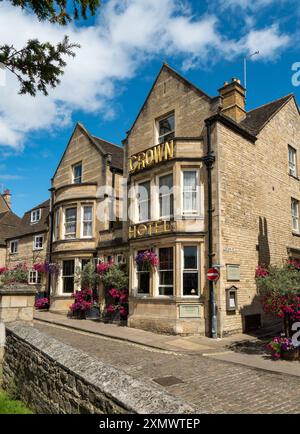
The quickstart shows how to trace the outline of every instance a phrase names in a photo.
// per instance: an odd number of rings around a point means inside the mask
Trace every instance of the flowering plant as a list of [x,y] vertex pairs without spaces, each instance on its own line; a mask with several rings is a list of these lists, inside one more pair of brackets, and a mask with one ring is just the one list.
[[45,261],[44,263],[37,263],[33,264],[33,269],[40,273],[58,274],[60,270],[60,268],[58,264],[54,263],[50,263]]
[[257,278],[261,278],[265,277],[269,275],[269,272],[267,266],[264,264],[262,264],[256,267],[255,277]]
[[75,299],[74,303],[70,306],[71,311],[74,312],[78,312],[82,311],[85,312],[90,309],[91,309],[93,301],[93,292],[90,288],[85,288],[80,291],[76,291],[73,295]]
[[42,298],[40,298],[36,300],[35,304],[35,308],[38,309],[45,309],[49,307],[49,302],[48,298],[44,297]]
[[115,288],[111,288],[108,292],[108,294],[112,299],[112,301],[108,306],[106,310],[109,315],[113,315],[119,313],[121,318],[125,319],[127,318],[128,308],[128,290],[126,289],[120,290]]
[[266,346],[271,352],[272,356],[274,359],[278,359],[282,357],[282,352],[285,351],[292,351],[296,349],[292,343],[292,339],[290,338],[277,336],[275,337],[274,337],[272,341],[267,344]]
[[97,265],[97,273],[101,275],[104,275],[109,269],[112,265],[112,263],[110,262],[103,262]]
[[7,270],[7,268],[5,267],[0,267],[0,275],[4,274]]
[[153,252],[149,250],[146,250],[146,251],[138,253],[136,257],[135,258],[137,265],[147,267],[145,268],[156,267],[159,265],[159,260],[156,254],[156,253]]

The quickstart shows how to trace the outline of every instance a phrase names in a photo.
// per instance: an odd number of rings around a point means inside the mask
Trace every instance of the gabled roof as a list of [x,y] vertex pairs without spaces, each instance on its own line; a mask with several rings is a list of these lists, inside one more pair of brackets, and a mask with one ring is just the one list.
[[[17,238],[32,234],[36,234],[41,233],[48,231],[49,223],[50,199],[40,204],[25,212],[16,229],[12,234],[6,237],[8,239]],[[31,212],[38,209],[41,209],[41,219],[35,223],[31,223]]]
[[167,70],[169,73],[171,75],[180,81],[193,90],[201,97],[205,97],[208,101],[212,101],[215,97],[211,97],[202,90],[179,73],[168,65],[167,63],[163,63],[163,64],[155,79],[151,88],[147,96],[133,123],[131,127],[127,132],[127,136],[129,135],[137,121],[149,98],[163,70]]
[[21,223],[21,219],[15,214],[11,211],[5,211],[7,212],[0,213],[0,245],[1,245],[5,246],[6,242],[5,243],[6,238],[10,237],[11,236],[13,237]]
[[68,148],[74,134],[74,133],[78,127],[81,131],[90,141],[100,153],[103,156],[108,154],[112,155],[111,167],[115,168],[119,170],[123,171],[123,149],[119,146],[100,138],[91,135],[88,131],[83,125],[82,123],[78,122],[77,123],[70,138],[62,156],[53,176],[52,179],[54,178]]
[[106,141],[100,138],[93,136],[93,138],[98,145],[102,148],[105,154],[111,154],[112,157],[111,162],[111,167],[116,168],[123,171],[123,159],[124,153],[123,148],[112,143]]
[[294,98],[293,94],[290,94],[269,103],[263,105],[257,108],[250,111],[246,113],[246,118],[241,121],[240,125],[248,130],[251,134],[257,135],[264,127],[273,117],[290,99]]

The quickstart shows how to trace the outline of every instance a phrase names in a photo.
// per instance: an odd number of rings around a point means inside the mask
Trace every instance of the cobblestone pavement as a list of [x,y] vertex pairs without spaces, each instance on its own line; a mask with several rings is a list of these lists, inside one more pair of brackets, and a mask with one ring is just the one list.
[[163,377],[174,376],[183,381],[169,386],[163,386],[168,392],[196,405],[202,403],[204,408],[213,413],[298,413],[300,409],[300,378],[289,375],[277,374],[232,363],[216,360],[196,354],[186,354],[174,353],[142,347],[137,345],[96,336],[89,335],[44,324],[36,323],[35,325],[39,330],[106,362],[125,371],[132,376],[146,379],[147,381]]

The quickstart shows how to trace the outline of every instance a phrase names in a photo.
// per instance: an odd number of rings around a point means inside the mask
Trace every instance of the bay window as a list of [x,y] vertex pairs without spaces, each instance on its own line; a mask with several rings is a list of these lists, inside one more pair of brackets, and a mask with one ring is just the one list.
[[166,218],[170,219],[173,215],[174,211],[173,210],[174,206],[173,189],[173,175],[171,174],[159,177],[159,216],[162,220],[162,218]]
[[[147,296],[150,292],[150,270],[146,268],[141,264],[136,264],[137,270],[137,277],[138,285],[137,290],[138,294],[147,294]],[[142,251],[138,251],[138,254],[144,252]]]
[[182,193],[183,194],[182,201],[182,207],[183,215],[198,215],[199,211],[198,185],[198,171],[195,169],[191,170],[183,170],[182,177],[183,188]]
[[183,251],[183,296],[195,296],[199,295],[199,275],[198,254],[198,250],[197,246],[184,246]]
[[77,214],[77,210],[76,206],[71,208],[67,208],[65,211],[65,238],[67,239],[71,239],[76,238],[76,230]]
[[82,236],[85,237],[92,237],[93,214],[93,208],[90,204],[89,206],[83,206],[82,219]]
[[63,283],[63,293],[68,293],[70,294],[74,292],[74,272],[75,268],[74,264],[74,260],[64,260],[63,263],[62,277]]
[[299,201],[295,199],[292,198],[291,201],[291,206],[292,224],[292,230],[295,232],[299,232]]
[[138,218],[139,222],[147,221],[150,220],[150,181],[147,181],[139,184],[138,185],[137,201],[138,205]]
[[173,247],[168,247],[166,248],[160,248],[159,251],[159,295],[168,296],[173,296]]
[[57,240],[60,238],[60,208],[57,208],[55,214],[55,224],[54,235],[54,239]]

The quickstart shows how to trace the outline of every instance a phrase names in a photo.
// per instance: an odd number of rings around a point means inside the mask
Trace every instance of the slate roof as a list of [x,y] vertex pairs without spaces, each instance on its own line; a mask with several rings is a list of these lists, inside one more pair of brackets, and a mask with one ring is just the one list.
[[95,136],[92,136],[92,137],[96,143],[100,145],[100,147],[105,153],[110,154],[112,155],[111,166],[120,170],[123,170],[123,157],[124,153],[123,148],[114,144],[113,144]]
[[248,112],[245,119],[238,124],[240,125],[256,136],[266,124],[292,97],[293,99],[293,94],[289,94],[281,98],[261,106]]
[[[28,235],[42,233],[47,231],[49,227],[49,218],[50,200],[48,200],[31,209],[26,212],[20,221],[18,226],[14,232],[6,238],[9,239],[22,237]],[[41,219],[35,223],[31,223],[31,212],[37,209],[41,209]]]
[[7,212],[0,213],[0,245],[4,245],[4,247],[6,243],[5,240],[6,238],[11,236],[13,237],[17,230],[21,222],[21,219],[15,214],[11,211],[5,211]]

